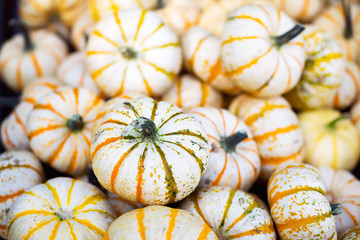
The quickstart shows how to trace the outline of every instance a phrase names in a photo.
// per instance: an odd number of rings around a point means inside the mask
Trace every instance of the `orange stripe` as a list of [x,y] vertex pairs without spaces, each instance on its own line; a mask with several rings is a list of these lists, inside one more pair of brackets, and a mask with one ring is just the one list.
[[[57,234],[58,230],[62,223],[62,222],[59,221],[59,223],[58,221],[52,230],[51,234],[49,238],[49,240],[55,240],[56,237],[57,239]],[[62,233],[58,234],[61,235],[61,234]]]
[[284,156],[270,157],[262,157],[261,159],[261,163],[264,165],[277,165],[286,161],[288,161],[292,159],[295,159],[302,154],[302,149],[299,150],[299,151],[295,153],[288,156]]
[[253,198],[249,198],[253,201],[252,202],[240,216],[236,218],[234,222],[227,228],[227,231],[229,231],[238,223],[251,212],[256,208],[259,208],[260,206],[260,204]]
[[143,177],[143,173],[145,169],[144,161],[145,161],[146,156],[148,148],[146,146],[143,153],[139,159],[138,166],[137,182],[136,193],[136,198],[138,203],[142,203],[142,185],[144,180]]
[[106,232],[106,233],[102,240],[110,240],[109,236],[109,232]]
[[257,235],[270,235],[275,232],[273,225],[271,224],[263,226],[257,226],[253,229],[240,233],[233,235],[228,236],[228,239],[235,239],[244,237],[248,236],[249,238],[254,237]]
[[342,210],[343,208],[343,212],[344,211],[348,214],[352,221],[355,226],[357,226],[359,224],[357,220],[357,217],[352,214],[348,209],[343,207]]
[[136,32],[134,38],[134,40],[132,41],[136,42],[138,35],[140,31],[141,27],[143,24],[146,13],[146,11],[142,10],[139,21]]
[[170,212],[169,216],[170,218],[169,225],[168,229],[166,233],[166,240],[171,240],[172,238],[172,233],[175,227],[177,214],[178,214],[179,210],[177,209],[170,208]]
[[206,82],[209,84],[210,84],[215,81],[218,76],[222,74],[223,70],[222,72],[222,67],[220,58],[219,57],[215,65],[212,66],[209,71],[210,75],[209,76],[207,80],[206,78]]
[[347,74],[351,77],[352,81],[354,84],[356,91],[357,94],[359,91],[359,87],[357,79],[353,72],[347,67],[345,71],[346,71]]
[[111,55],[117,55],[117,54],[116,52],[112,52],[98,51],[87,51],[86,55],[87,53],[87,57],[88,56],[100,54]]
[[15,79],[16,77],[17,87],[18,89],[22,89],[23,86],[22,79],[21,66],[22,62],[23,61],[19,60],[16,68],[16,72]]
[[201,86],[202,98],[201,96],[200,106],[202,107],[206,106],[207,100],[209,96],[209,86],[205,83],[201,82]]
[[266,29],[266,31],[270,34],[269,30],[265,24],[258,18],[255,18],[251,16],[247,15],[239,15],[241,16],[236,16],[229,19],[229,20],[238,19],[246,19],[254,21],[258,23]]
[[9,199],[13,199],[21,195],[24,191],[24,189],[22,189],[14,193],[9,194],[2,196],[0,196],[0,203],[6,203]]
[[112,143],[121,139],[123,139],[123,137],[114,137],[112,138],[108,138],[103,142],[97,145],[94,150],[92,154],[92,158],[93,158],[100,148],[104,147],[104,146]]
[[[237,189],[240,189],[241,187],[242,181],[240,168],[238,163],[235,158],[231,155],[234,162],[236,166],[238,175],[238,182],[236,186]],[[254,168],[255,174],[255,178],[257,178],[257,172]]]
[[327,12],[323,12],[322,15],[322,17],[328,20],[334,24],[337,28],[341,29],[344,27],[342,26],[341,25],[333,15]]
[[272,192],[278,189],[276,188],[274,188],[270,190],[269,197],[269,204],[271,208],[276,202],[285,197],[288,196],[301,192],[306,192],[313,191],[318,192],[324,196],[326,196],[326,193],[319,187],[300,186],[299,186],[294,187],[294,188],[282,191],[280,191],[276,192],[272,197]]
[[114,46],[118,48],[119,46],[117,43],[111,40],[105,36],[100,32],[97,30],[96,29],[93,33],[93,35],[94,35],[103,39]]
[[0,168],[0,173],[3,170],[7,169],[20,168],[27,168],[32,170],[36,172],[40,175],[43,173],[38,169],[36,169],[36,168],[32,166],[27,164],[22,164],[24,165],[9,165],[1,167]]
[[121,25],[121,19],[120,21],[119,17],[117,13],[114,13],[115,20],[117,24],[118,25],[122,35],[122,39],[123,38],[125,43],[127,44],[127,38],[125,34]]
[[145,86],[146,92],[147,90],[147,95],[151,97],[154,96],[153,91],[151,87],[145,77],[139,65],[140,64],[136,64],[140,74],[143,80]]
[[16,122],[20,125],[20,126],[24,133],[26,133],[26,127],[25,125],[20,118],[16,111],[13,112]]
[[142,240],[146,240],[146,236],[145,235],[146,229],[144,223],[145,214],[144,213],[144,208],[142,208],[138,210],[136,216],[137,221],[138,225],[138,231]]
[[181,93],[182,93],[181,89],[182,91],[181,87],[182,89],[182,80],[183,78],[181,77],[177,79],[176,84],[177,95],[176,104],[179,108],[182,108],[183,107],[182,102]]
[[77,240],[77,237],[74,231],[72,224],[68,221],[66,221],[66,222],[69,227],[71,236],[72,236],[72,240]]
[[230,35],[229,39],[228,39],[224,41],[223,41],[221,45],[223,46],[227,44],[233,43],[235,41],[241,41],[251,39],[258,39],[261,37],[257,36],[253,36],[237,37],[233,37]]
[[208,225],[204,224],[203,227],[203,228],[198,237],[197,240],[203,240],[208,239],[207,237],[211,231],[210,227]]
[[261,142],[266,140],[270,138],[271,136],[274,140],[278,139],[275,137],[279,134],[284,134],[298,129],[298,125],[290,125],[290,126],[283,128],[278,128],[277,130],[265,133],[265,134],[257,136],[254,136],[254,140],[257,142]]
[[48,159],[47,158],[47,163],[51,166],[56,160],[58,156],[61,152],[64,146],[67,141],[71,136],[71,134],[69,133],[62,142],[59,146],[54,154]]
[[99,193],[97,194],[88,196],[82,203],[73,208],[73,210],[76,214],[77,211],[81,211],[81,209],[85,208],[87,205],[99,203],[97,202],[105,200],[105,196],[103,194]]
[[190,195],[189,200],[193,202],[194,206],[194,208],[197,213],[202,219],[205,223],[206,225],[210,226],[209,222],[208,222],[203,213],[198,202],[197,196],[195,194],[191,194],[193,195]]
[[75,218],[73,220],[87,227],[88,227],[88,229],[97,233],[98,235],[102,236],[106,233],[104,231],[95,225],[94,225],[90,222],[88,220]]
[[15,149],[16,147],[14,143],[13,143],[9,137],[8,130],[8,128],[6,127],[2,128],[4,129],[2,132],[4,138],[1,139],[4,140],[5,144],[6,146],[7,144],[7,147],[11,149]]
[[219,184],[221,179],[226,169],[228,161],[228,154],[225,154],[225,161],[223,167],[221,171],[218,175],[216,179],[213,181],[211,185],[214,186],[220,185]]
[[[243,159],[249,163],[249,165],[251,165],[253,169],[254,173],[255,180],[257,178],[258,174],[257,170],[255,166],[252,162],[253,161],[249,160],[246,156],[245,158],[245,155],[240,154],[240,152],[236,153]],[[234,160],[236,163],[237,164],[238,164],[236,160],[234,158]],[[241,179],[241,175],[240,175],[240,179]],[[240,174],[240,171],[239,173]]]
[[37,60],[36,56],[35,55],[33,51],[30,55],[32,61],[36,71],[36,76],[38,77],[42,76],[42,70],[40,65],[38,61]]
[[193,72],[194,70],[194,64],[196,55],[200,48],[203,42],[210,37],[212,36],[210,34],[205,36],[201,39],[200,39],[190,59],[186,61],[188,62],[187,63],[190,69],[189,70]]
[[115,62],[112,62],[106,65],[95,71],[91,73],[91,76],[94,80],[95,82],[96,80],[103,72],[104,71],[116,63],[117,63],[117,61],[113,61]]
[[22,239],[27,240],[31,238],[36,231],[42,228],[46,225],[47,225],[53,221],[55,220],[53,219],[50,220],[42,222],[36,224],[36,226],[32,228],[29,231],[28,229],[28,234]]
[[55,130],[56,129],[62,128],[65,126],[63,125],[52,125],[47,127],[41,128],[39,128],[33,131],[28,134],[28,137],[30,140],[35,137],[47,131]]
[[38,104],[34,106],[34,109],[43,109],[51,111],[58,115],[60,117],[64,119],[65,119],[67,118],[55,109],[53,107],[51,104],[44,105],[40,104]]
[[[78,145],[78,140],[77,138],[74,142],[74,146],[71,146],[75,148],[74,149],[73,155],[71,159],[68,167],[66,172],[70,174],[72,174],[72,173],[76,167],[78,162],[77,161],[79,156],[78,155],[79,146]],[[77,137],[77,135],[73,136],[76,137]]]
[[218,127],[217,123],[215,123],[212,119],[208,118],[205,114],[198,112],[194,111],[191,113],[196,114],[197,114],[209,120],[213,125],[217,131],[218,134],[221,135],[221,133]]
[[303,2],[303,6],[299,15],[300,18],[305,18],[308,12],[308,11],[310,4],[310,0],[304,0]]

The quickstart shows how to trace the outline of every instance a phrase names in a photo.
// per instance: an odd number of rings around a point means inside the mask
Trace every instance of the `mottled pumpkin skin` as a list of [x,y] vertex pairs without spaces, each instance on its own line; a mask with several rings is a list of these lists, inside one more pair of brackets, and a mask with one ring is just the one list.
[[335,204],[340,203],[343,211],[341,214],[335,216],[337,233],[340,234],[350,227],[357,226],[360,222],[360,181],[351,173],[345,170],[334,170],[333,168],[325,167],[320,167],[319,170],[323,178],[326,189],[326,194],[327,198],[331,204]]
[[[198,184],[207,167],[209,152],[206,132],[200,122],[192,116],[183,113],[180,108],[167,102],[157,102],[150,98],[137,98],[112,108],[103,118],[103,122],[98,128],[92,138],[91,150],[92,165],[96,176],[99,181],[108,191],[113,192],[126,199],[147,205],[152,204],[166,204],[179,201],[189,195]],[[144,138],[139,130],[131,130],[140,118],[146,118],[155,124],[152,136]]]
[[180,240],[184,239],[189,240],[217,240],[215,233],[199,217],[189,213],[189,212],[179,209],[175,209],[163,206],[149,206],[144,208],[139,209],[128,212],[116,219],[111,225],[103,240],[134,239],[163,239]]
[[100,240],[114,219],[114,214],[110,204],[107,200],[105,194],[93,185],[83,181],[74,179],[61,177],[52,179],[43,184],[37,185],[27,190],[17,199],[10,209],[7,221],[7,231],[9,239],[19,240],[24,239],[67,239],[71,240],[84,239],[89,239]]
[[31,187],[41,183],[44,179],[44,175],[42,167],[39,161],[34,154],[28,151],[22,150],[16,151],[6,151],[0,155],[0,237],[7,239],[6,226],[7,216],[10,208],[18,196],[19,196],[26,190]]
[[322,181],[320,173],[316,168],[308,164],[294,163],[276,171],[272,176],[268,184],[268,198],[272,219],[274,220],[277,231],[281,239],[286,240],[309,239],[318,240],[331,239],[336,240],[337,238],[335,223],[335,219],[332,214],[330,205],[326,197],[326,189]]
[[219,239],[243,239],[266,240],[276,240],[276,235],[272,220],[269,213],[263,208],[259,202],[255,200],[252,196],[240,190],[236,190],[228,187],[213,186],[208,188],[201,188],[181,203],[180,208],[188,211],[202,218],[205,223],[212,228],[217,235]]
[[360,226],[354,226],[356,227],[351,227],[349,228],[341,235],[339,239],[342,240],[356,240],[360,239]]
[[291,17],[297,19],[298,21],[305,22],[311,22],[314,18],[318,16],[325,6],[326,0],[307,0],[303,1],[283,0],[271,0],[274,5],[285,12]]

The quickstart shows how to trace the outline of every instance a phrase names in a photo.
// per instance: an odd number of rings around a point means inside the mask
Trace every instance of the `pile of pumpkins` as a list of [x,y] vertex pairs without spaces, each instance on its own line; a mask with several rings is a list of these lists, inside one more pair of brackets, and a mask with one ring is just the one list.
[[[65,1],[19,0],[19,18],[10,22],[20,33],[3,43],[0,52],[0,73],[3,81],[10,89],[21,94],[19,103],[1,124],[1,140],[6,151],[0,155],[0,238],[9,240],[32,239],[112,240],[123,239],[234,239],[289,240],[360,239],[360,181],[352,172],[360,161],[360,3],[355,0],[129,0],[69,0]],[[255,182],[267,186],[266,200],[248,192]],[[65,176],[46,180],[42,164],[46,164]],[[90,167],[100,185],[90,184],[87,173]]]

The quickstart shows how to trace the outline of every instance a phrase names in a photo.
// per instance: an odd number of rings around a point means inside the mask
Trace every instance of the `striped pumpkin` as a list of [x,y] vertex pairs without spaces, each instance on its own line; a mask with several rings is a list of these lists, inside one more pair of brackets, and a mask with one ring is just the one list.
[[140,239],[144,240],[157,239],[165,239],[169,240],[173,239],[200,240],[217,240],[216,236],[209,226],[202,222],[200,218],[186,211],[178,209],[175,209],[163,206],[150,206],[143,208],[128,212],[118,218],[112,223],[103,239],[104,240],[133,239]]
[[26,122],[29,115],[33,108],[36,101],[44,95],[53,91],[62,84],[52,77],[44,77],[28,84],[27,84],[21,96],[21,101],[14,109],[9,116],[6,117],[1,124],[1,140],[4,147],[9,150],[20,149],[29,149],[29,143],[28,138],[26,132]]
[[341,235],[339,239],[342,240],[359,240],[360,238],[360,226],[354,226],[356,227],[352,227],[348,229]]
[[52,76],[55,74],[59,64],[63,61],[67,53],[67,46],[63,43],[61,39],[54,34],[44,30],[40,30],[31,33],[30,37],[25,33],[24,37],[20,34],[15,36],[6,42],[4,44],[1,49],[0,56],[0,72],[3,79],[8,87],[15,91],[21,91],[27,83],[34,81],[36,78],[44,76]]
[[342,116],[340,112],[330,109],[320,109],[316,110],[303,112],[299,114],[299,124],[304,135],[306,154],[305,161],[317,167],[323,166],[327,167],[331,167],[335,169],[345,169],[350,171],[354,169],[359,161],[360,151],[360,136],[355,126],[344,116]]
[[360,224],[360,181],[351,173],[345,170],[335,170],[332,168],[325,167],[321,167],[319,170],[322,176],[325,185],[327,198],[331,204],[341,204],[342,212],[341,214],[335,216],[337,233],[340,234],[350,227],[356,226]]
[[95,21],[93,20],[88,12],[85,12],[78,18],[71,30],[71,41],[75,47],[78,51],[85,51],[88,39],[89,36],[95,24]]
[[326,189],[322,182],[320,172],[311,165],[298,163],[293,163],[284,168],[277,170],[272,176],[268,184],[268,198],[272,219],[274,220],[277,231],[281,240],[294,240],[307,239],[320,240],[331,239],[336,240],[337,236],[336,232],[335,221],[330,205],[326,197]]
[[223,109],[209,108],[195,108],[190,111],[191,115],[200,120],[207,132],[209,143],[210,154],[208,168],[201,180],[199,186],[227,186],[245,191],[248,191],[259,175],[260,171],[260,160],[256,144],[253,138],[250,130],[243,121],[228,111]]
[[300,80],[296,87],[290,92],[286,96],[292,106],[297,109],[311,109],[329,106],[343,80],[345,72],[345,59],[337,43],[333,37],[324,30],[309,24],[303,34],[304,42],[304,46],[307,56],[305,67],[304,71]]
[[138,9],[120,11],[113,15],[98,22],[90,37],[87,49],[87,60],[88,70],[98,86],[104,93],[111,97],[128,92],[136,92],[150,96],[160,96],[169,88],[180,70],[181,64],[181,51],[176,34],[167,26],[162,21],[154,12],[146,11]]
[[302,35],[299,35],[304,28],[300,25],[296,25],[290,17],[269,4],[250,4],[242,7],[230,14],[223,30],[221,48],[221,59],[223,70],[234,82],[237,86],[253,95],[261,97],[275,97],[287,92],[293,88],[299,81],[305,62],[305,51],[303,43]]
[[44,184],[40,184],[31,188],[18,197],[10,209],[7,222],[7,228],[8,238],[13,240],[28,239],[70,239],[68,240],[87,239],[99,240],[104,236],[106,231],[114,219],[113,211],[104,194],[96,187],[84,181],[61,177],[52,179],[48,181]]
[[223,72],[220,57],[220,49],[221,43],[219,39],[203,28],[196,26],[189,29],[184,35],[182,39],[182,46],[185,68],[203,81],[220,91],[233,95],[240,93],[240,89],[231,81],[229,79]]
[[[360,23],[359,19],[360,13],[360,6],[356,4],[350,4],[350,21],[347,21],[344,14],[344,9],[341,3],[333,5],[322,12],[322,13],[316,20],[315,18],[314,24],[324,29],[333,35],[337,41],[343,53],[346,57],[348,61],[360,60]],[[352,22],[349,26],[348,22]]]
[[341,109],[345,109],[352,105],[356,99],[359,95],[360,91],[360,69],[358,65],[354,62],[349,60],[346,64],[345,70],[345,74],[343,78],[340,86],[337,90],[335,95],[332,101],[331,106],[334,108]]
[[268,180],[275,170],[279,167],[295,162],[301,162],[304,157],[304,147],[303,136],[298,124],[298,120],[296,115],[292,110],[289,104],[284,98],[280,97],[268,99],[258,99],[245,94],[243,94],[233,100],[229,108],[232,113],[244,120],[245,124],[251,129],[258,147],[261,159],[261,167],[260,178],[263,180]]
[[276,7],[282,10],[287,13],[290,17],[297,19],[298,21],[305,22],[311,22],[314,18],[318,16],[320,12],[324,9],[326,1],[329,1],[327,0],[304,0],[300,1],[286,0],[271,0]]
[[236,190],[226,187],[214,186],[209,188],[203,188],[194,193],[188,198],[181,203],[180,208],[201,217],[204,222],[216,233],[219,239],[251,239],[276,240],[276,235],[275,230],[270,215],[261,205],[258,201],[250,195],[240,190]]
[[103,100],[94,93],[87,89],[83,88],[75,88],[65,87],[45,96],[36,103],[28,119],[26,128],[30,143],[30,146],[34,153],[44,162],[61,172],[73,175],[78,175],[83,173],[87,168],[90,158],[89,153],[91,134],[99,111],[103,104]]
[[21,195],[24,191],[33,186],[39,184],[43,181],[44,177],[43,170],[39,160],[37,159],[35,155],[28,151],[22,150],[18,151],[9,151],[5,152],[0,155],[0,237],[7,239],[6,228],[7,215],[11,206],[14,202],[17,197]]
[[186,74],[179,77],[175,82],[175,83],[163,97],[162,99],[165,101],[170,102],[185,110],[197,107],[216,107],[221,108],[223,101],[223,96],[217,91],[209,85],[207,83],[199,81],[198,79],[190,75]]
[[69,55],[63,62],[59,67],[57,71],[57,75],[58,79],[67,85],[74,87],[83,87],[87,88],[91,90],[96,94],[101,95],[101,92],[90,75],[87,69],[86,64],[86,54],[82,52],[76,52]]
[[167,204],[181,200],[190,194],[198,184],[207,167],[209,151],[207,143],[207,137],[204,129],[198,120],[183,112],[175,105],[165,102],[157,102],[150,98],[137,98],[117,106],[105,115],[102,123],[93,136],[91,147],[92,166],[95,174],[101,185],[109,191],[117,194],[125,199],[148,205],[153,204]]

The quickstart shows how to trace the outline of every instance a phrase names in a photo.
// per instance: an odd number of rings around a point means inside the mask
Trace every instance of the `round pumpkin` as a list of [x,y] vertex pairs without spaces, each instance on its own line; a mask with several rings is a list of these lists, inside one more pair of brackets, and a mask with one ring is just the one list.
[[63,41],[58,37],[56,35],[45,30],[39,30],[30,34],[30,37],[25,31],[24,35],[19,34],[4,43],[1,49],[0,56],[0,72],[3,79],[8,87],[15,91],[21,91],[27,83],[34,81],[36,78],[44,76],[53,76],[56,72],[58,66],[64,59],[67,53],[67,47]]
[[218,90],[233,95],[240,93],[240,89],[226,76],[225,75],[222,69],[222,65],[220,59],[220,53],[221,41],[208,31],[200,27],[196,26],[189,29],[184,35],[182,39],[182,46],[185,68],[203,81],[209,84]]
[[181,203],[180,208],[188,211],[202,218],[202,219],[217,235],[219,239],[253,239],[276,240],[276,234],[270,215],[261,205],[258,201],[250,195],[240,190],[236,190],[228,187],[213,186],[208,188],[203,188],[194,193],[188,198]]
[[356,128],[349,119],[341,115],[341,113],[335,110],[329,109],[321,109],[317,110],[307,111],[299,114],[299,124],[304,135],[306,152],[305,159],[306,162],[318,167],[323,166],[332,167],[336,169],[345,169],[350,171],[354,169],[359,160],[360,152],[360,136]]
[[304,46],[307,56],[304,71],[299,82],[293,90],[289,92],[286,96],[292,106],[297,109],[311,109],[329,106],[343,80],[345,72],[345,59],[337,43],[333,37],[324,30],[309,24],[303,34]]
[[167,102],[157,102],[150,98],[135,98],[111,109],[103,118],[103,122],[93,136],[91,147],[91,155],[94,172],[101,185],[109,191],[117,194],[125,199],[147,205],[154,204],[167,204],[181,200],[190,194],[198,184],[207,167],[209,152],[206,133],[203,127],[198,120],[191,116],[182,112],[180,108]]
[[76,52],[69,55],[63,62],[59,67],[57,71],[57,75],[58,79],[67,85],[74,87],[83,87],[87,88],[91,90],[96,94],[101,95],[101,92],[90,75],[87,69],[86,64],[86,54],[82,52]]
[[87,48],[87,62],[88,70],[98,86],[104,93],[111,97],[128,92],[136,92],[150,96],[159,96],[165,93],[175,79],[180,70],[181,64],[181,51],[176,34],[167,26],[163,22],[154,12],[137,9],[131,9],[118,12],[97,23],[94,30],[90,36],[89,42]]
[[272,0],[273,4],[277,7],[285,12],[291,17],[297,19],[298,21],[305,22],[311,22],[314,18],[318,16],[325,6],[325,3],[329,0],[305,0],[301,1],[285,0]]
[[26,129],[32,151],[44,162],[59,171],[73,175],[80,175],[86,170],[90,159],[89,152],[92,131],[99,112],[103,104],[103,100],[90,90],[83,88],[75,88],[65,87],[47,95],[40,99],[35,105],[28,119]]
[[319,170],[322,176],[326,190],[326,196],[330,204],[341,204],[342,213],[335,216],[337,233],[340,234],[350,227],[356,226],[360,224],[360,181],[351,173],[345,170],[334,170],[333,168],[325,167],[320,167]]
[[39,160],[37,159],[35,155],[28,151],[21,150],[19,151],[6,151],[0,155],[0,237],[7,239],[6,230],[6,225],[7,217],[9,210],[11,206],[14,202],[17,197],[21,195],[24,191],[33,186],[41,183],[44,179],[44,175],[42,167]]
[[247,192],[259,176],[260,170],[260,160],[256,143],[253,138],[250,130],[243,121],[228,111],[223,109],[209,108],[196,108],[188,112],[196,118],[200,120],[207,132],[210,152],[208,168],[201,180],[200,179],[199,187],[210,186],[226,186],[242,190]]
[[253,137],[257,144],[261,160],[261,167],[260,178],[267,181],[278,167],[287,165],[290,163],[303,161],[304,155],[304,146],[303,135],[300,129],[298,120],[296,115],[287,101],[281,97],[266,99],[260,99],[243,94],[233,100],[230,106],[230,111],[243,120],[253,133]]
[[337,238],[335,223],[335,219],[332,213],[331,207],[326,197],[326,189],[322,182],[320,172],[314,167],[308,164],[292,163],[285,167],[277,170],[272,176],[269,181],[267,191],[272,219],[274,220],[277,231],[282,240],[319,239],[317,240],[329,239],[336,240]]
[[223,69],[226,75],[230,77],[238,87],[253,95],[261,97],[276,97],[291,90],[299,81],[304,67],[305,59],[305,51],[303,43],[302,35],[299,35],[305,28],[299,24],[295,25],[294,21],[287,15],[268,4],[259,4],[246,5],[238,9],[230,14],[226,23],[224,29],[221,39],[221,60]]
[[216,107],[221,108],[223,101],[223,96],[217,91],[209,85],[207,83],[199,81],[198,79],[190,75],[186,74],[179,77],[175,82],[175,83],[162,98],[164,100],[172,103],[185,110],[197,107]]
[[112,223],[103,239],[103,240],[132,239],[140,239],[144,240],[157,239],[181,239],[194,240],[198,239],[217,240],[215,233],[198,217],[186,211],[178,209],[175,209],[163,206],[149,206],[144,208],[139,209],[128,212],[118,218]]
[[80,239],[89,239],[100,240],[114,219],[113,211],[104,194],[96,187],[84,181],[60,177],[49,180],[45,184],[40,184],[31,188],[18,197],[10,209],[7,221],[7,228],[8,238],[13,240],[28,239],[69,239],[73,240]]
[[352,227],[348,229],[340,236],[340,240],[356,240],[360,239],[360,226],[354,226],[356,227]]
[[93,28],[95,24],[95,21],[93,20],[88,12],[85,12],[78,18],[71,30],[71,41],[77,50],[81,51],[85,51],[89,35],[90,35]]

